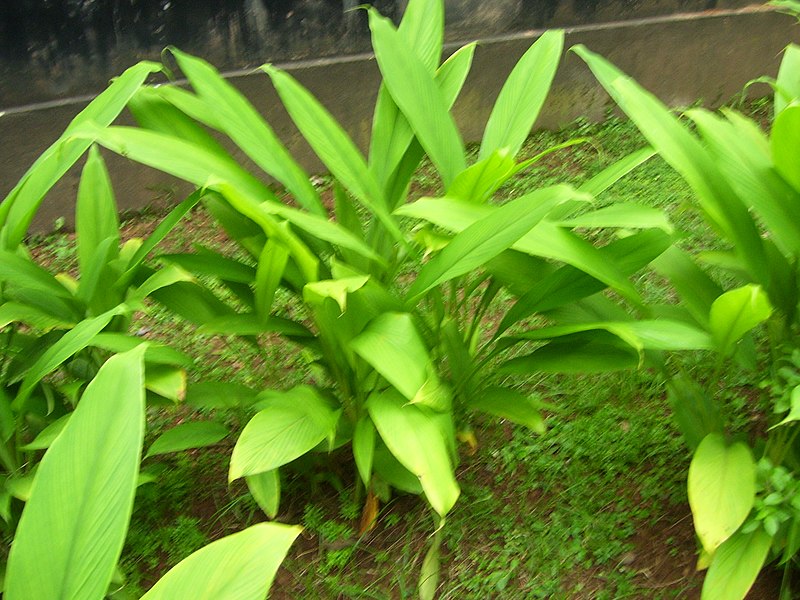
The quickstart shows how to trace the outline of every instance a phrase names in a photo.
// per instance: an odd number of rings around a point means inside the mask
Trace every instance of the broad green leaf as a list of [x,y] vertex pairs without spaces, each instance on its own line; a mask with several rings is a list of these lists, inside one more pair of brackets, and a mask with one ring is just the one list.
[[0,282],[6,283],[13,287],[24,287],[47,293],[58,298],[70,299],[72,295],[69,290],[58,279],[29,259],[14,253],[0,250]]
[[178,266],[170,265],[163,269],[157,271],[145,280],[141,285],[130,292],[128,299],[131,302],[142,302],[146,298],[152,295],[159,290],[181,282],[194,282],[194,277],[189,273]]
[[[543,220],[513,244],[511,248],[531,255],[565,262],[591,275],[636,302],[641,302],[638,292],[625,275],[596,248],[579,236],[550,222]],[[449,231],[462,232],[471,225],[485,221],[498,208],[468,203],[445,197],[441,198],[423,198],[413,203],[399,207],[395,212],[399,215],[424,219]],[[537,191],[511,202],[535,200],[540,194],[546,197],[560,190],[571,190],[563,185]],[[571,198],[584,200],[589,198],[573,189]],[[503,232],[497,237],[498,242],[508,234]],[[491,232],[485,231],[486,236],[491,237]],[[566,200],[562,206],[569,204]]]
[[772,313],[772,307],[766,294],[759,285],[749,284],[723,294],[714,301],[710,309],[709,324],[713,337],[721,354],[728,355],[732,352],[737,341],[748,332],[769,318]]
[[541,434],[545,433],[546,427],[540,411],[541,404],[534,397],[506,388],[492,386],[468,401],[468,408],[503,418],[518,424],[523,425],[535,432]]
[[667,233],[672,233],[674,229],[666,213],[662,210],[637,204],[624,202],[613,204],[609,206],[574,217],[558,220],[559,225],[573,228],[577,227],[594,228],[629,228],[638,229],[657,228]]
[[545,33],[531,46],[517,63],[502,88],[486,125],[480,150],[479,158],[483,159],[504,148],[513,159],[528,136],[546,98],[553,80],[563,50],[564,32],[559,30],[550,30]]
[[770,138],[772,156],[777,170],[784,179],[792,185],[796,191],[800,191],[800,165],[797,160],[796,151],[797,147],[800,142],[800,106],[793,105],[784,109],[776,118],[772,126]]
[[359,150],[341,127],[324,107],[302,86],[288,74],[269,66],[263,68],[270,77],[290,116],[317,155],[334,176],[344,185],[363,206],[376,216],[395,240],[400,241],[404,239],[400,230],[386,209],[383,194]]
[[12,250],[22,241],[39,206],[47,193],[91,145],[91,141],[84,138],[74,138],[73,133],[85,123],[91,122],[103,127],[114,121],[136,91],[150,74],[161,70],[161,65],[151,62],[142,62],[128,69],[73,119],[60,138],[43,153],[25,174],[0,205],[0,243],[5,250]]
[[516,164],[506,148],[501,148],[482,159],[457,175],[445,194],[449,197],[471,202],[482,203],[488,200],[494,193],[515,171]]
[[78,263],[81,274],[86,272],[99,244],[105,240],[111,238],[115,253],[119,242],[119,222],[111,182],[104,162],[96,146],[92,146],[82,173],[78,190],[75,217],[76,238]]
[[140,600],[264,600],[280,565],[293,542],[303,528],[274,523],[261,523],[207,545],[180,562],[163,577]]
[[597,196],[606,190],[634,169],[654,156],[656,152],[652,147],[645,147],[617,161],[583,183],[578,187],[579,191],[589,194],[593,196]]
[[764,250],[757,227],[746,207],[735,194],[704,146],[656,97],[643,89],[634,81],[601,57],[580,46],[572,48],[588,65],[599,81],[620,107],[631,119],[666,162],[679,172],[696,193],[704,211],[714,227],[721,231],[736,245],[739,256],[752,274],[764,273],[765,261]]
[[159,289],[152,293],[152,297],[172,312],[192,323],[202,325],[217,319],[232,315],[232,309],[222,302],[210,291],[192,282],[184,281]]
[[576,197],[577,193],[572,187],[562,185],[535,191],[488,212],[484,218],[477,220],[462,231],[432,260],[422,268],[407,294],[407,298],[414,299],[419,298],[432,288],[444,282],[482,266],[487,262],[514,244],[544,218],[554,206]]
[[618,337],[639,352],[646,350],[685,350],[708,349],[713,345],[706,332],[683,322],[663,319],[661,320],[647,320],[620,322],[605,322],[583,323],[571,325],[559,325],[541,328],[518,334],[514,337],[531,340],[542,340],[595,330],[604,330]]
[[430,371],[430,360],[427,349],[410,314],[404,313],[385,313],[372,320],[364,331],[350,342],[350,346],[357,354],[377,371],[407,399],[412,400],[424,385]]
[[259,399],[256,391],[241,384],[231,382],[213,381],[205,381],[198,383],[191,383],[187,386],[186,403],[190,406],[202,409],[223,409],[238,408],[243,409],[251,406]]
[[700,268],[689,254],[675,246],[667,249],[663,254],[653,261],[653,266],[657,273],[669,279],[670,283],[674,286],[683,304],[695,320],[702,326],[708,326],[710,308],[713,303],[723,292],[719,285],[715,282]]
[[[606,287],[604,283],[593,277],[570,265],[565,265],[548,274],[541,274],[533,283],[526,286],[527,290],[522,293],[517,301],[505,314],[495,334],[497,337],[514,324],[535,313],[553,310],[601,291]],[[615,264],[623,275],[629,276],[641,269],[667,249],[672,243],[671,237],[659,230],[646,230],[616,240],[597,250],[610,262]],[[497,277],[498,269],[493,262],[488,268]]]
[[442,92],[435,80],[433,72],[429,70],[399,33],[394,28],[390,21],[382,17],[374,10],[369,10],[369,19],[374,52],[387,89],[409,123],[420,143],[430,157],[448,187],[458,173],[466,168],[463,143]]
[[249,490],[258,505],[268,518],[272,519],[276,518],[279,510],[280,500],[280,478],[278,469],[272,470],[245,477],[246,482]]
[[9,477],[5,482],[5,488],[11,496],[25,502],[29,501],[35,478],[38,471],[38,464],[36,469],[21,476]]
[[135,252],[126,266],[126,272],[121,279],[126,282],[141,264],[150,252],[170,233],[179,222],[181,218],[193,208],[200,200],[202,196],[202,192],[198,190],[190,195],[169,212],[167,216],[162,219],[156,228],[147,239],[142,242]]
[[255,278],[254,302],[256,312],[262,320],[267,320],[271,311],[275,295],[285,272],[289,257],[289,250],[280,241],[270,238],[265,244],[259,257]]
[[230,281],[248,284],[254,280],[256,271],[254,267],[232,258],[216,253],[204,252],[200,254],[167,254],[159,255],[158,258],[176,265],[196,275],[205,275],[215,277],[225,281]]
[[21,450],[28,451],[40,450],[49,448],[52,443],[62,432],[68,423],[73,413],[68,413],[51,423],[44,429],[29,443],[20,447]]
[[159,364],[148,365],[146,370],[145,385],[146,389],[176,404],[182,402],[185,398],[187,383],[187,375],[184,369],[169,365]]
[[[370,169],[374,172],[379,183],[384,187],[389,200],[395,199],[389,204],[394,208],[402,199],[401,195],[425,152],[414,138],[414,133],[406,118],[395,103],[385,86],[382,84],[376,106],[370,151]],[[476,44],[465,45],[452,54],[436,71],[435,80],[443,95],[448,108],[452,107],[462,88],[471,66]],[[391,129],[391,134],[385,133],[385,129]],[[398,31],[403,32],[402,24]]]
[[728,446],[722,434],[714,433],[705,437],[696,450],[690,465],[688,476],[688,496],[697,534],[707,552],[712,553],[740,527],[747,517],[754,503],[756,491],[755,487],[756,467],[749,447],[741,441]]
[[6,302],[0,306],[0,329],[4,328],[8,325],[15,322],[21,322],[35,329],[43,330],[67,328],[74,323],[63,320],[37,308],[28,304],[24,304],[17,302]]
[[146,363],[169,365],[181,367],[192,367],[195,361],[186,354],[167,346],[138,337],[119,333],[103,332],[96,335],[91,341],[90,346],[100,348],[115,353],[120,353],[128,351],[142,344],[146,344],[145,359]]
[[418,477],[429,503],[438,514],[443,516],[453,507],[460,493],[460,489],[455,479],[447,445],[439,426],[431,415],[423,409],[406,403],[405,399],[396,391],[390,390],[385,392],[372,394],[367,401],[367,407],[371,418],[381,437],[392,454],[403,466]]
[[731,537],[718,548],[713,558],[704,582],[701,596],[701,600],[744,600],[767,558],[772,542],[772,537],[761,529],[746,534],[738,532]]
[[721,434],[724,430],[724,422],[720,413],[718,404],[708,391],[704,390],[699,384],[692,379],[684,375],[680,375],[671,378],[667,383],[668,397],[675,421],[684,438],[686,445],[694,452],[704,438],[711,433]]
[[213,119],[219,129],[227,135],[262,169],[281,183],[297,200],[299,204],[311,212],[320,216],[326,215],[318,193],[303,170],[292,157],[267,123],[247,99],[229,83],[207,62],[172,48],[179,66],[201,98],[205,101],[205,111],[213,114]]
[[369,276],[354,276],[338,279],[333,279],[314,282],[305,285],[303,289],[303,297],[305,302],[312,304],[320,304],[327,298],[333,299],[339,306],[340,310],[344,313],[347,308],[347,296],[364,287],[369,280]]
[[[383,83],[379,91],[374,113],[369,158],[370,169],[375,175],[378,182],[384,184],[401,160],[413,137],[413,133],[409,124],[398,108]],[[444,25],[444,8],[442,3],[438,2],[431,3],[426,0],[411,0],[405,8],[398,31],[410,47],[414,49],[420,59],[432,73],[436,67],[441,57]]]
[[89,385],[65,429],[52,444],[40,463],[30,498],[22,514],[9,557],[4,598],[11,600],[57,598],[81,600],[103,597],[121,553],[133,504],[144,432],[143,347],[109,359]]
[[[164,93],[164,86],[144,87],[139,89],[129,103],[128,108],[138,124],[143,128],[172,135],[186,140],[214,152],[226,153],[224,148],[200,123],[204,123],[179,109],[169,98],[174,98],[175,94]],[[177,94],[183,98],[191,95],[194,100],[191,106],[195,109],[204,105],[198,97],[185,90],[181,90],[182,94]]]
[[229,434],[228,429],[222,424],[211,421],[199,421],[180,424],[168,430],[159,436],[149,448],[144,458],[164,454],[178,452],[189,449],[204,447],[216,444]]
[[431,546],[426,553],[422,563],[418,585],[419,596],[420,600],[434,600],[439,583],[440,567],[440,554],[441,536],[438,529],[432,540]]
[[419,478],[400,463],[392,454],[383,442],[379,439],[376,443],[373,462],[373,489],[378,481],[382,481],[396,489],[411,494],[420,495],[424,493]]
[[774,99],[774,116],[776,117],[793,101],[800,97],[800,47],[795,44],[790,44],[785,48],[784,55],[778,73],[776,81],[776,91]]
[[768,429],[771,430],[777,427],[782,426],[791,422],[800,421],[800,385],[793,387],[790,396],[790,410],[786,417]]
[[35,386],[39,383],[41,379],[73,355],[91,344],[92,339],[116,316],[125,313],[127,308],[122,305],[93,318],[87,319],[79,323],[45,351],[36,361],[26,373],[13,404],[15,409],[19,410]]
[[511,359],[500,366],[500,372],[507,373],[530,374],[535,372],[558,373],[599,373],[634,368],[642,361],[631,347],[615,338],[611,340],[586,338],[585,336],[566,336],[549,343],[531,354]]
[[368,415],[363,415],[356,424],[355,429],[353,434],[352,445],[353,454],[359,474],[365,487],[369,487],[372,475],[374,454],[375,454],[375,427]]
[[[757,122],[729,110],[724,112],[725,118],[705,109],[694,109],[686,113],[694,122],[713,160],[726,180],[745,206],[760,218],[773,241],[787,254],[797,253],[800,249],[800,208],[797,200],[799,192],[775,171],[779,161],[777,154],[773,159],[770,155],[769,141]],[[765,273],[755,273],[756,279],[765,283],[769,280]],[[773,134],[780,136],[780,132],[773,127]]]
[[249,475],[253,475],[275,469],[305,454],[334,433],[339,414],[315,389],[307,386],[300,386],[283,393],[271,392],[260,404],[265,407],[248,422],[238,440],[232,453],[229,477],[230,481]]

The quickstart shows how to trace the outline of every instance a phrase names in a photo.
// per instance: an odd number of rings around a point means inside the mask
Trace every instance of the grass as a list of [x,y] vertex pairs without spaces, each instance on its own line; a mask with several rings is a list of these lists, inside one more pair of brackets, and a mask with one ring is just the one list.
[[[701,578],[694,573],[695,543],[685,493],[685,474],[690,456],[672,423],[659,376],[649,372],[626,372],[602,376],[564,377],[533,375],[524,384],[557,408],[547,416],[548,432],[540,437],[509,423],[486,420],[473,423],[478,445],[474,453],[462,444],[459,472],[462,496],[443,529],[440,598],[562,598],[566,599],[681,598],[696,594]],[[314,455],[285,470],[279,520],[304,524],[305,530],[279,575],[272,593],[273,598],[414,598],[420,566],[433,527],[423,500],[397,494],[381,511],[375,531],[358,536],[360,504],[352,487],[355,469],[346,451]],[[159,474],[156,482],[141,486],[122,564],[133,592],[146,588],[165,570],[206,542],[264,518],[241,483],[226,487],[231,435],[222,446],[151,461],[147,468]],[[152,338],[163,339],[198,359],[191,379],[236,381],[257,388],[288,387],[311,376],[305,355],[285,343],[266,343],[263,352],[236,338],[203,335],[155,308],[135,326]],[[601,124],[579,122],[562,131],[536,133],[521,154],[530,156],[567,138],[586,137],[592,141],[552,154],[500,191],[509,198],[554,182],[580,183],[619,157],[645,145],[632,123],[612,118]],[[693,211],[690,192],[680,178],[659,159],[653,159],[611,188],[601,201],[633,201],[666,209],[689,246],[700,245],[707,235]],[[210,218],[199,209],[166,242],[167,251],[182,251],[198,240],[218,247],[226,242],[209,226]],[[68,236],[49,237],[35,250],[42,259],[68,271],[73,244]],[[414,179],[413,189],[426,193],[436,188],[430,168],[423,166]],[[127,223],[130,236],[148,228],[158,216],[150,216]],[[655,278],[645,275],[637,282],[646,296],[660,293]],[[747,390],[757,390],[758,374],[742,374],[736,384]],[[161,412],[152,415],[151,437],[174,416]],[[235,429],[246,415],[219,414]]]

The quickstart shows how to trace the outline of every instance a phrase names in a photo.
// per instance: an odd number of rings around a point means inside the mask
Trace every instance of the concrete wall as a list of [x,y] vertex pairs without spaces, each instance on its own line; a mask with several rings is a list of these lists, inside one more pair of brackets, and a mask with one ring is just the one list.
[[[710,105],[720,105],[739,93],[746,82],[763,74],[776,74],[781,51],[789,41],[800,39],[794,19],[756,6],[712,10],[699,13],[678,13],[614,22],[567,27],[567,47],[580,43],[605,56],[671,105],[685,105],[701,99]],[[363,147],[368,139],[372,109],[380,79],[374,59],[366,54],[349,57],[296,62],[288,66],[295,76],[315,93]],[[40,152],[60,134],[72,116],[85,106],[87,99],[68,99],[35,106],[8,109],[0,118],[0,196],[4,196]],[[466,140],[478,140],[500,87],[511,68],[536,37],[537,31],[504,34],[482,40],[477,50],[472,72],[454,111]],[[564,124],[581,115],[599,120],[611,109],[610,102],[581,61],[569,52],[560,68],[554,87],[537,126],[553,128]],[[321,167],[293,127],[265,75],[233,72],[229,78],[265,115],[293,152],[312,171]],[[164,200],[182,191],[175,183],[158,174],[111,156],[110,165],[121,209],[133,209]],[[43,205],[36,227],[47,228],[60,216],[69,218],[77,184],[78,173],[70,173]]]

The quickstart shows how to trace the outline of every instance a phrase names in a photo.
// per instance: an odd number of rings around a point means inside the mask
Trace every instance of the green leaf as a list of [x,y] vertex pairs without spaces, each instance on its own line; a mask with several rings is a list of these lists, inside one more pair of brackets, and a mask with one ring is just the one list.
[[412,400],[424,385],[431,369],[428,351],[414,323],[412,315],[405,313],[385,313],[372,320],[365,330],[350,342],[350,347],[408,399]]
[[283,393],[270,392],[260,404],[266,407],[255,415],[245,427],[234,448],[232,455],[229,476],[230,481],[249,475],[253,475],[277,468],[305,454],[334,433],[339,414],[315,389],[307,386],[300,386]]
[[91,344],[92,339],[116,316],[126,312],[126,307],[122,305],[93,318],[82,321],[64,335],[41,355],[26,373],[13,404],[15,409],[19,410],[35,386],[39,383],[41,379],[73,355]]
[[668,390],[668,399],[677,425],[690,449],[694,451],[706,436],[712,433],[722,433],[724,429],[724,423],[720,414],[719,407],[711,395],[692,379],[684,375],[671,377],[667,384]]
[[179,66],[204,102],[204,111],[212,114],[217,127],[227,135],[262,169],[281,183],[295,197],[299,204],[316,215],[325,216],[326,212],[320,200],[319,195],[306,174],[283,145],[268,124],[246,98],[220,75],[211,65],[204,61],[173,48],[171,52],[175,57]]
[[334,176],[338,180],[346,187],[361,204],[376,216],[396,241],[404,240],[402,233],[386,209],[383,194],[359,150],[341,127],[324,107],[302,86],[288,74],[270,66],[263,67],[270,77],[290,116],[317,155]]
[[510,176],[515,173],[516,164],[506,148],[501,148],[482,159],[457,175],[447,191],[446,196],[470,202],[482,203],[488,200],[499,187],[503,185]]
[[232,382],[212,381],[205,381],[198,383],[190,383],[187,388],[186,399],[186,404],[193,407],[203,409],[224,409],[237,408],[241,409],[250,407],[257,401],[258,395],[256,391],[244,385]]
[[777,427],[782,426],[791,422],[800,421],[800,385],[793,387],[790,396],[790,410],[786,417],[768,429],[771,430]]
[[455,479],[447,445],[440,428],[433,417],[423,409],[406,403],[405,399],[396,391],[390,390],[382,393],[373,393],[366,403],[371,418],[381,437],[392,454],[403,466],[418,477],[429,503],[439,515],[444,516],[454,505],[460,493],[460,489]]
[[584,323],[546,327],[518,334],[514,336],[521,339],[542,340],[595,330],[605,330],[621,339],[639,352],[646,350],[680,350],[709,349],[712,341],[705,332],[684,322],[665,319],[659,320],[646,320],[622,322],[602,322]]
[[111,237],[115,253],[119,242],[119,222],[111,182],[104,162],[96,146],[92,146],[81,176],[77,197],[75,220],[78,263],[81,274],[86,273],[100,243]]
[[774,99],[774,114],[776,118],[793,100],[800,98],[800,47],[795,44],[790,44],[785,48],[784,55],[778,73],[776,81],[776,91]]
[[171,265],[156,272],[145,280],[139,287],[131,290],[127,300],[131,302],[141,302],[163,288],[165,288],[181,282],[194,282],[193,276],[178,266]]
[[14,253],[0,250],[0,281],[8,284],[12,287],[20,287],[29,288],[49,294],[58,298],[70,299],[72,295],[68,289],[44,268],[40,267],[29,259]]
[[51,423],[44,429],[29,443],[20,447],[21,450],[28,451],[40,450],[49,448],[52,443],[62,432],[68,423],[73,413],[68,413]]
[[800,191],[800,167],[796,158],[796,149],[800,139],[800,106],[793,105],[784,109],[776,118],[772,126],[770,138],[772,155],[776,168],[782,177],[793,186],[795,190]]
[[202,192],[198,190],[191,194],[174,208],[163,218],[155,229],[150,235],[138,248],[126,266],[126,271],[121,279],[127,282],[148,255],[174,228],[179,222],[183,216],[187,213],[198,203],[202,196]]
[[732,190],[730,185],[705,147],[658,99],[601,57],[580,46],[572,48],[587,64],[606,90],[668,164],[681,174],[695,192],[708,219],[717,230],[721,231],[736,245],[738,255],[753,275],[765,273],[765,253],[757,227],[747,208]]
[[517,63],[503,86],[487,123],[484,133],[479,155],[480,160],[486,158],[496,151],[505,149],[512,158],[517,154],[528,136],[546,98],[553,80],[563,50],[564,32],[559,30],[550,30],[545,33],[531,46]]
[[300,527],[273,523],[261,523],[207,545],[180,562],[153,586],[140,600],[264,600],[279,567],[292,543],[302,530]]
[[703,585],[701,600],[744,600],[749,590],[766,560],[772,543],[772,538],[760,528],[751,533],[736,533],[718,548],[713,558]]
[[209,421],[199,421],[180,424],[166,431],[155,440],[148,450],[144,458],[164,454],[178,452],[189,449],[204,447],[216,444],[229,434],[228,429],[220,423]]
[[689,254],[675,246],[669,248],[652,263],[657,273],[669,279],[670,283],[674,286],[683,304],[696,322],[703,326],[708,326],[710,308],[713,303],[722,293],[722,289],[700,268]]
[[89,344],[93,347],[100,348],[115,353],[120,353],[128,351],[142,344],[146,344],[145,359],[146,363],[169,365],[181,367],[190,367],[194,365],[194,360],[186,354],[170,347],[134,336],[110,332],[103,332],[96,335]]
[[540,404],[534,397],[510,389],[493,386],[484,391],[476,397],[469,400],[467,405],[469,409],[478,411],[497,416],[527,427],[536,433],[543,434],[547,430],[540,411]]
[[431,545],[424,558],[422,563],[418,585],[419,596],[420,600],[434,600],[436,596],[436,592],[438,588],[440,571],[440,553],[441,537],[438,531],[434,536]]
[[359,474],[365,487],[369,487],[371,479],[375,449],[375,427],[368,415],[364,415],[358,420],[353,434],[352,445],[353,454]]
[[174,264],[196,275],[203,275],[215,277],[221,280],[250,284],[255,278],[256,270],[250,265],[229,257],[210,252],[204,252],[200,254],[167,254],[159,255],[158,258]]
[[91,145],[91,141],[84,138],[74,138],[73,133],[85,123],[91,122],[102,128],[115,120],[148,75],[162,69],[160,64],[149,62],[142,62],[128,69],[74,118],[61,137],[42,154],[25,174],[0,205],[0,243],[5,250],[15,249],[23,239],[33,218],[46,194]]
[[143,347],[109,359],[90,383],[64,431],[52,444],[40,463],[32,491],[19,523],[9,557],[4,598],[11,600],[54,598],[75,599],[102,598],[111,579],[122,549],[134,500],[144,428]]
[[265,244],[259,257],[255,278],[255,308],[257,313],[262,320],[267,320],[271,311],[275,295],[285,272],[289,257],[289,251],[284,244],[270,237]]
[[577,227],[590,228],[623,228],[640,229],[655,228],[660,229],[666,233],[672,233],[674,229],[667,215],[663,210],[632,203],[619,202],[606,207],[571,218],[559,220],[558,225],[573,228]]
[[488,212],[484,218],[477,220],[462,231],[432,260],[422,268],[407,294],[407,298],[413,299],[419,298],[435,286],[480,267],[514,244],[543,219],[554,206],[576,197],[578,192],[568,186],[562,185],[535,191]]
[[74,324],[70,322],[60,319],[34,306],[29,305],[16,302],[6,302],[0,306],[0,329],[4,328],[10,324],[16,322],[24,323],[32,328],[41,330],[60,329],[66,328]]
[[721,355],[728,355],[732,352],[737,341],[748,332],[769,318],[772,313],[772,307],[766,294],[759,285],[749,284],[725,293],[718,297],[711,306],[709,320],[710,329]]
[[266,516],[272,519],[276,518],[279,510],[280,496],[280,478],[278,469],[272,470],[245,477],[248,488],[253,497]]
[[444,95],[435,80],[433,72],[427,68],[400,33],[396,31],[390,21],[382,17],[374,10],[369,10],[369,19],[374,52],[387,89],[409,123],[420,143],[430,157],[448,187],[458,173],[466,168],[464,146]]
[[656,152],[652,147],[645,147],[615,162],[611,165],[581,184],[578,188],[580,191],[594,196],[598,196],[634,169],[654,156]]
[[642,360],[629,345],[620,342],[615,336],[610,340],[594,336],[587,339],[583,334],[559,338],[528,355],[517,357],[500,365],[500,372],[507,373],[529,374],[537,372],[556,373],[600,373],[635,368]]
[[306,284],[303,289],[303,297],[305,302],[312,304],[320,304],[327,298],[333,299],[339,306],[340,310],[344,313],[347,307],[347,296],[364,287],[369,280],[369,276],[355,276],[343,278],[319,281]]
[[688,477],[688,496],[697,534],[707,552],[712,553],[740,527],[747,517],[754,503],[756,490],[755,486],[756,468],[750,449],[746,444],[738,442],[728,446],[722,434],[713,433],[705,437],[696,450],[690,465]]

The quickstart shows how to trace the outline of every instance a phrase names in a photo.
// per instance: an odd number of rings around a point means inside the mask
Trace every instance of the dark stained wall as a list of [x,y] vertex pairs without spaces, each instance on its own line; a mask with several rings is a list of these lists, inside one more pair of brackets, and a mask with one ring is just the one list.
[[[0,0],[0,109],[95,93],[104,88],[110,78],[135,62],[144,58],[157,59],[165,46],[172,45],[205,58],[224,70],[248,69],[266,62],[283,62],[368,52],[370,47],[365,11],[355,10],[362,0]],[[698,12],[713,8],[728,8],[746,5],[748,0],[446,0],[448,41],[463,41],[539,28],[619,21],[684,12]],[[408,0],[372,0],[372,4],[386,15],[398,21]]]

